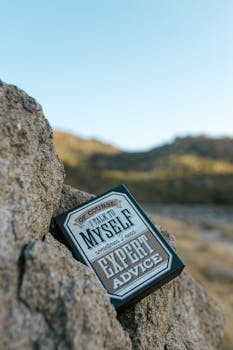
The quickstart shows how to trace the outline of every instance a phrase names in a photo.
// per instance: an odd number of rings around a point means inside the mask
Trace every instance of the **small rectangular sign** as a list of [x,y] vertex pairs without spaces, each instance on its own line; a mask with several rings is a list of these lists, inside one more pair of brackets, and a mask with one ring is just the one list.
[[101,285],[107,290],[112,302],[118,310],[137,301],[173,278],[181,272],[185,266],[161,234],[158,229],[147,216],[124,185],[121,185],[97,197],[56,217],[55,224],[78,260],[89,266],[92,271],[94,271]]

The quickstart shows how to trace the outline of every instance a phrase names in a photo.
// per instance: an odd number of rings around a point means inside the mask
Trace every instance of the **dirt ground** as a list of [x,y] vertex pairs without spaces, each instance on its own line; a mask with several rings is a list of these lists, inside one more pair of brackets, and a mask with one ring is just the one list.
[[178,253],[186,265],[185,269],[202,284],[217,301],[221,306],[225,314],[227,322],[225,332],[225,337],[222,345],[221,350],[233,350],[233,207],[229,206],[195,205],[157,204],[144,204],[143,207],[147,213],[159,227],[161,226],[175,235],[177,243]]

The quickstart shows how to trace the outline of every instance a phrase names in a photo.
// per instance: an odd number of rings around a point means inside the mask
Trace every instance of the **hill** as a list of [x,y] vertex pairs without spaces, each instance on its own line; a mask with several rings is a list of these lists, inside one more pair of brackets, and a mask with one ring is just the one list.
[[103,143],[98,140],[94,139],[89,139],[89,140],[79,137],[73,135],[69,133],[59,131],[55,131],[54,133],[56,148],[59,155],[62,160],[67,164],[71,166],[75,166],[77,165],[81,166],[86,164],[88,158],[95,154],[104,155],[110,155],[115,154],[121,151],[111,145]]
[[[166,160],[165,164],[171,160],[173,156],[181,158],[188,155],[197,158],[205,160],[209,159],[229,162],[233,162],[233,138],[211,138],[204,136],[199,136],[197,137],[189,137],[177,138],[172,142],[152,149],[146,152],[123,152],[119,153],[114,156],[94,154],[90,161],[97,167],[99,163],[103,166],[109,169],[128,170],[148,171],[161,166],[164,162]],[[187,156],[186,159],[186,164],[187,162]]]
[[233,203],[231,194],[233,189],[233,138],[212,138],[205,136],[177,138],[172,142],[152,149],[145,152],[126,152],[94,139],[86,140],[71,134],[55,131],[55,144],[59,155],[66,169],[67,175],[66,182],[88,191],[99,193],[122,182],[126,184],[141,201],[190,202],[198,202]]

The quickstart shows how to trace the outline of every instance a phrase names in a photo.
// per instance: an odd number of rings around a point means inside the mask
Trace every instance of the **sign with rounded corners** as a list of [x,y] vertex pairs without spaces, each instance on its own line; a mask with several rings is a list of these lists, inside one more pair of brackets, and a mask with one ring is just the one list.
[[117,309],[133,303],[170,280],[182,271],[184,265],[156,227],[147,216],[123,184],[91,200],[84,204],[56,217],[55,222],[59,231],[65,238],[68,245],[72,250],[75,257],[80,261],[86,264],[96,275],[101,285],[107,290],[112,302]]

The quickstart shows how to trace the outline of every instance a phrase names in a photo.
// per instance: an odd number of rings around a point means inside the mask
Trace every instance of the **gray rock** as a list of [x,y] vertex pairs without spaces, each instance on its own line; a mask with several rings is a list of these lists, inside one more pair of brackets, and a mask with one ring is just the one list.
[[89,269],[72,258],[71,254],[66,248],[47,233],[53,212],[60,212],[91,197],[80,191],[71,189],[66,185],[62,192],[63,176],[63,167],[59,161],[53,145],[52,132],[39,104],[25,93],[14,86],[8,85],[0,82],[0,104],[1,136],[0,140],[1,150],[0,158],[1,172],[1,234],[0,257],[0,349],[8,350],[45,349],[131,349],[130,339],[121,327],[116,318],[116,313],[109,301],[107,294],[100,286]]
[[172,350],[179,349],[179,350],[188,349],[201,349],[205,350],[218,349],[223,339],[224,333],[225,318],[220,307],[201,285],[196,282],[192,277],[185,273],[182,273],[173,283],[173,290],[174,300],[172,304],[172,312],[170,326],[166,339],[166,343],[165,347]]
[[[88,200],[94,196],[65,185],[62,189],[63,177],[63,168],[54,149],[51,129],[43,115],[40,105],[25,93],[14,86],[0,82],[0,137],[1,199],[0,206],[1,212],[0,283],[0,349],[9,350],[13,349],[22,350],[33,349],[48,350],[52,349],[65,350],[72,349],[76,350],[151,349],[181,350],[186,349],[217,349],[223,336],[224,322],[222,312],[206,291],[189,276],[184,273],[174,281],[153,293],[120,316],[119,321],[106,293],[88,268],[75,260],[69,250],[48,232],[50,222],[52,217]],[[174,237],[163,231],[165,237],[175,249]],[[51,224],[51,231],[56,238],[56,231]]]
[[52,213],[59,200],[63,182],[63,167],[60,162],[54,148],[52,134],[52,130],[44,116],[41,107],[33,98],[29,97],[26,93],[14,86],[8,85],[2,83],[0,87],[0,126],[1,154],[0,163],[1,175],[0,179],[1,183],[1,205],[2,217],[1,230],[4,234],[9,242],[14,241],[25,243],[31,238],[41,239],[48,229]]
[[[70,209],[82,204],[95,197],[95,196],[86,192],[82,191],[81,191],[70,186],[64,184],[63,187],[58,205],[56,206],[54,210],[53,217],[54,217],[60,214],[69,210]],[[60,241],[61,243],[66,244],[65,240],[60,235],[57,231],[54,224],[53,220],[52,219],[50,227],[50,231],[56,239]]]
[[36,344],[41,348],[45,340],[49,343],[52,349],[57,347],[63,349],[120,349],[130,349],[131,345],[129,337],[125,333],[116,319],[116,313],[109,301],[109,297],[105,291],[99,284],[95,276],[87,267],[73,259],[70,251],[58,242],[48,233],[44,241],[32,241],[26,248],[24,253],[25,265],[23,278],[19,296],[21,301],[29,308],[32,314],[41,314],[46,324],[46,329],[42,328],[37,330],[36,339]]
[[218,350],[223,338],[225,320],[222,311],[218,305],[208,294],[205,289],[198,284],[191,276],[183,272],[180,276],[173,281],[147,297],[120,316],[120,321],[123,327],[129,334],[133,344],[133,348],[139,350],[155,349],[160,350],[196,350],[200,349],[205,350]]
[[71,209],[76,206],[80,205],[95,197],[95,196],[86,192],[82,191],[81,191],[70,186],[64,184],[62,190],[59,204],[55,209],[53,215],[55,216],[67,211]]
[[54,207],[59,202],[63,179],[63,167],[60,163],[54,148],[52,137],[52,130],[44,116],[40,105],[23,91],[14,86],[0,82],[0,175],[1,197],[0,203],[1,217],[0,272],[0,298],[1,302],[0,309],[0,342],[4,342],[7,337],[5,329],[9,332],[9,338],[12,342],[7,348],[22,348],[20,336],[23,319],[21,316],[24,311],[26,319],[29,311],[18,302],[17,296],[21,272],[21,256],[23,247],[33,238],[40,239],[47,232]]

